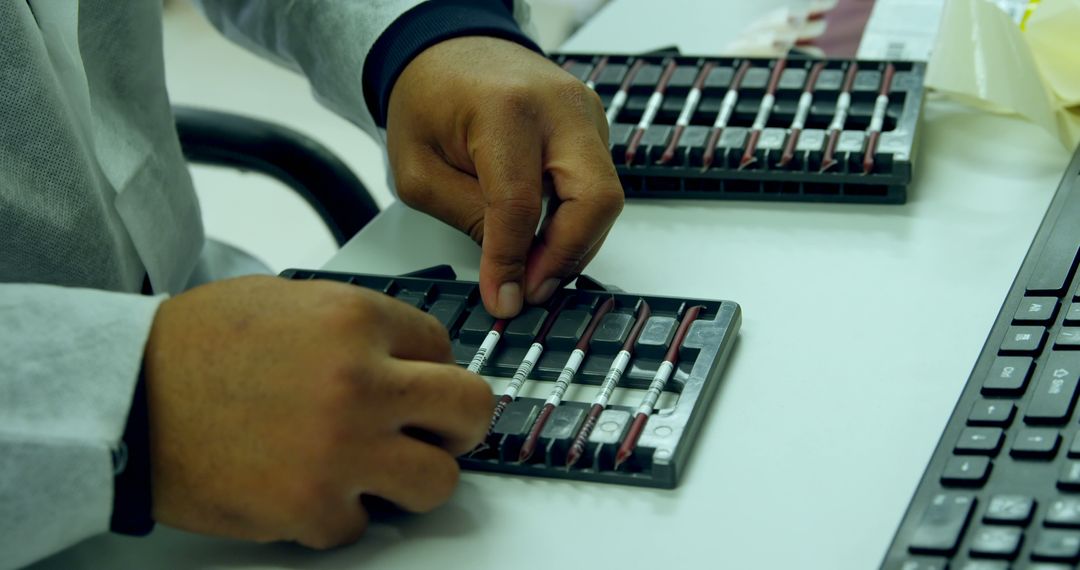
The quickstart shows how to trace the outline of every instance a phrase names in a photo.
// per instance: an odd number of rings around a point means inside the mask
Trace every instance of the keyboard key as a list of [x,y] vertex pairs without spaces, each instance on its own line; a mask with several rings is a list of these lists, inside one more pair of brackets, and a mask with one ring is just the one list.
[[1016,458],[1039,459],[1051,459],[1056,453],[1060,441],[1060,437],[1057,431],[1052,429],[1022,429],[1017,434],[1013,442],[1010,454]]
[[1073,325],[1080,324],[1080,303],[1075,302],[1070,304],[1065,317],[1064,323],[1067,325]]
[[1080,432],[1077,432],[1074,436],[1071,442],[1068,452],[1068,456],[1073,458],[1080,457]]
[[1009,564],[1006,562],[998,560],[971,560],[958,567],[958,570],[1009,570]]
[[941,476],[942,484],[948,486],[981,486],[987,479],[991,466],[990,460],[985,457],[965,457],[957,456],[949,459],[946,464]]
[[1032,558],[1038,560],[1073,562],[1080,556],[1080,533],[1073,531],[1069,531],[1053,529],[1044,529],[1036,536],[1032,550]]
[[1072,566],[1068,565],[1052,563],[1035,563],[1027,566],[1022,570],[1075,570]]
[[999,351],[1003,355],[1013,355],[1036,354],[1042,350],[1047,335],[1045,327],[1037,326],[1010,326],[1007,330]]
[[1013,322],[1018,323],[1041,324],[1048,323],[1055,318],[1058,307],[1058,300],[1054,297],[1025,297],[1021,302],[1014,315]]
[[908,549],[913,553],[950,555],[955,552],[975,506],[974,496],[949,493],[939,493],[933,497],[927,506],[912,536]]
[[1014,415],[1016,407],[1010,402],[998,400],[990,400],[980,399],[974,403],[968,417],[967,423],[970,425],[1006,427],[1010,424]]
[[1044,519],[1044,525],[1050,526],[1076,528],[1080,528],[1080,499],[1068,497],[1058,499],[1049,503]]
[[1075,220],[1080,219],[1080,194],[1068,192],[1064,194],[1067,199],[1059,211],[1059,221],[1051,227],[1047,239],[1049,244],[1053,245],[1042,248],[1041,253],[1028,279],[1027,292],[1034,294],[1060,295],[1071,280],[1080,252],[1080,225],[1075,224]]
[[983,395],[999,395],[1014,396],[1022,394],[1032,373],[1033,365],[1033,359],[1029,357],[1002,357],[998,356],[994,361],[988,374],[983,383],[982,390]]
[[947,563],[942,560],[920,559],[909,559],[902,562],[900,566],[896,567],[897,570],[947,570]]
[[973,530],[970,549],[972,556],[982,557],[1014,559],[1019,549],[1023,535],[1022,530],[1016,527],[984,526]]
[[1000,449],[1004,434],[1000,428],[976,427],[970,427],[963,430],[954,448],[955,454],[982,455],[995,456]]
[[1030,520],[1034,510],[1035,502],[1033,498],[1020,495],[996,495],[991,498],[983,517],[983,521],[990,523],[1026,525]]
[[457,323],[465,309],[465,303],[463,299],[457,299],[445,298],[435,301],[429,308],[428,313],[436,318],[445,329],[452,330]]
[[1076,327],[1063,327],[1059,332],[1054,345],[1054,349],[1075,350],[1080,349],[1080,328]]
[[1068,461],[1063,464],[1057,485],[1060,489],[1072,491],[1080,490],[1080,461]]
[[1033,396],[1026,409],[1025,423],[1065,423],[1070,416],[1076,399],[1077,384],[1080,379],[1080,353],[1054,351],[1050,356],[1038,377]]

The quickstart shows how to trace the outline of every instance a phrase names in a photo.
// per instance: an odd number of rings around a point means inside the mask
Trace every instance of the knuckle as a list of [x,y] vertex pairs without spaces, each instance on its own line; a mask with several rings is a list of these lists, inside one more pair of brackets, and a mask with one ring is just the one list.
[[423,318],[421,319],[423,331],[420,331],[424,340],[432,350],[442,355],[449,357],[451,353],[451,344],[449,335],[447,329],[433,316],[427,313],[423,313]]
[[564,106],[579,111],[586,111],[590,112],[604,109],[601,100],[595,91],[587,87],[576,78],[568,74],[561,74],[559,78],[552,81],[553,86]]
[[624,194],[620,188],[609,188],[605,187],[598,191],[591,193],[589,200],[593,201],[599,211],[608,213],[612,213],[617,216],[624,209],[625,199]]
[[559,243],[557,244],[549,244],[548,247],[554,258],[560,264],[559,268],[563,273],[568,272],[578,267],[585,259],[589,252],[587,244],[581,243]]
[[377,309],[370,299],[358,288],[354,291],[340,289],[326,305],[322,317],[324,325],[337,332],[352,332],[358,328],[362,328],[373,320],[378,318]]
[[477,375],[467,372],[468,376],[463,393],[465,402],[470,415],[479,419],[482,427],[486,428],[486,423],[490,416],[493,408],[492,393],[491,387],[482,379]]
[[485,218],[482,210],[474,214],[471,214],[461,226],[464,232],[477,244],[482,244],[484,236],[484,224]]
[[396,164],[394,168],[394,182],[401,200],[407,205],[413,208],[418,208],[429,201],[432,196],[433,190],[429,184],[430,178],[424,168],[420,166],[419,161],[411,161],[405,164]]
[[534,120],[539,113],[537,102],[537,91],[531,82],[525,81],[512,81],[502,85],[495,97],[501,111],[523,120]]
[[462,435],[465,436],[467,449],[454,451],[464,452],[478,444],[486,433],[494,405],[491,387],[477,375],[463,371],[460,398],[460,404],[465,417],[469,420],[470,424]]

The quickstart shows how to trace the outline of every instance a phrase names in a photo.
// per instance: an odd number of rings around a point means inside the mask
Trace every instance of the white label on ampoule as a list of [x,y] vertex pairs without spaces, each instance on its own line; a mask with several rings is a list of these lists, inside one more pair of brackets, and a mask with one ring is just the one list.
[[737,90],[729,89],[726,93],[722,101],[720,110],[713,126],[715,128],[722,128],[726,126],[734,109],[738,96]]
[[624,91],[620,90],[614,96],[610,104],[606,114],[609,125],[614,123],[616,118],[625,102],[628,94]]
[[563,396],[577,371],[585,355],[584,351],[580,349],[575,349],[571,354],[565,366],[561,372],[549,397],[547,403],[556,406],[560,404]]
[[515,372],[510,383],[509,383],[504,394],[515,398],[517,393],[523,385],[542,353],[544,349],[542,344],[535,342],[532,345]]
[[676,122],[676,125],[685,127],[689,125],[691,119],[699,103],[701,96],[701,89],[693,88],[689,93],[685,104]]
[[803,92],[801,95],[799,100],[796,114],[791,126],[792,129],[802,129],[804,126],[806,117],[808,116],[812,101],[812,94],[809,92]]
[[490,330],[468,366],[467,370],[474,373],[478,373],[486,361],[488,355],[495,347],[501,335],[498,331]]
[[661,105],[663,98],[662,92],[654,92],[650,97],[641,119],[638,124],[638,128],[645,129],[651,125]]
[[650,385],[647,393],[637,411],[638,414],[643,414],[647,415],[651,414],[662,391],[674,369],[673,363],[664,360],[661,364]]
[[883,121],[888,102],[888,97],[885,95],[879,95],[876,100],[870,124],[867,131],[873,132],[876,131],[880,132],[883,125]]
[[603,382],[600,392],[595,403],[603,407],[605,407],[626,368],[630,358],[630,353],[625,350],[621,350],[617,355]]
[[850,104],[850,94],[846,92],[842,92],[838,97],[835,116],[829,126],[829,130],[842,130],[844,125]]
[[775,102],[775,96],[770,93],[765,94],[759,107],[758,112],[752,125],[752,129],[757,130],[762,130],[767,122],[773,106]]

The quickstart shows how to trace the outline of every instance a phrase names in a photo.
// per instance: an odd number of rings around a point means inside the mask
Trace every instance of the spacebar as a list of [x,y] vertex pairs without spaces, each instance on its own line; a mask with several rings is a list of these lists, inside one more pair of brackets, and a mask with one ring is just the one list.
[[1027,284],[1027,291],[1032,294],[1057,295],[1061,294],[1069,283],[1076,267],[1080,250],[1080,189],[1075,180],[1064,180],[1061,190],[1068,193],[1051,230],[1040,257],[1033,270]]

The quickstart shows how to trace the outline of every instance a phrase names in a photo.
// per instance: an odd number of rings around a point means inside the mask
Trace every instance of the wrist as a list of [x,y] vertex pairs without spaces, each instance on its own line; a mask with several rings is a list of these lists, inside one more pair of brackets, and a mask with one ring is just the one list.
[[512,15],[512,3],[499,0],[432,0],[424,2],[403,14],[379,37],[365,61],[363,73],[363,88],[365,100],[378,126],[386,128],[390,94],[399,76],[414,58],[429,47],[446,40],[467,36],[480,36],[500,38],[514,42],[541,54],[541,49],[521,31]]

